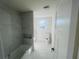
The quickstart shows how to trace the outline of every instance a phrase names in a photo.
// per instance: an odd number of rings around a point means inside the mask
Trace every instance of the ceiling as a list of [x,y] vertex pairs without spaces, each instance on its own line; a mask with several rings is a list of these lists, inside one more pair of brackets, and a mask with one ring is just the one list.
[[[18,11],[22,11],[23,12],[31,10],[36,11],[36,13],[39,13],[37,11],[43,11],[40,13],[44,12],[51,13],[51,10],[52,12],[54,8],[56,3],[56,0],[0,0],[1,1],[8,6]],[[50,8],[46,9],[42,8],[47,5],[48,5],[49,5]]]

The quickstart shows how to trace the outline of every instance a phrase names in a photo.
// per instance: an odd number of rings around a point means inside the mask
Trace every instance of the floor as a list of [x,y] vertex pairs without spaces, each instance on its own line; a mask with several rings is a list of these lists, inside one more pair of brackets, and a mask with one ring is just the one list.
[[42,42],[41,40],[41,42],[39,41],[37,42],[35,42],[34,46],[35,50],[31,53],[27,53],[27,51],[21,59],[54,59],[54,54],[52,50],[51,49],[51,45],[46,42]]

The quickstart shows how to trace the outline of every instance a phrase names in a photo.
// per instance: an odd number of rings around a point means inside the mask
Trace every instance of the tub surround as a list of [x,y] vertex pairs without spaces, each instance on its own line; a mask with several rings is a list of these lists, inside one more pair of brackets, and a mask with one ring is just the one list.
[[[22,26],[23,23],[21,22],[24,20],[21,19],[20,12],[18,12],[14,10],[9,8],[10,7],[5,6],[5,4],[3,5],[0,1],[0,40],[2,40],[3,46],[2,48],[4,49],[4,53],[3,54],[5,55],[3,55],[5,59],[9,59],[9,58],[13,52],[14,51],[16,51],[18,47],[21,47],[19,46],[23,45],[23,40],[24,42],[23,38],[24,40],[23,33],[25,33],[25,32],[21,30],[25,30],[27,31],[26,34],[30,33],[33,34],[32,32],[33,32],[32,26],[33,28],[32,23],[33,19],[31,20],[30,18],[30,21],[28,21],[28,19],[25,20],[29,22],[26,22],[24,23],[26,23],[25,26],[30,26],[29,27],[29,30],[27,27],[24,29]],[[29,47],[27,47],[27,49],[25,50],[27,50],[30,46],[28,44]],[[27,11],[27,15],[30,15],[28,13]],[[28,18],[28,17],[29,16],[25,17]],[[3,59],[2,57],[1,59]],[[30,22],[31,21],[31,24]],[[0,47],[1,48],[1,45]],[[1,52],[1,49],[0,50]],[[2,56],[2,53],[1,54]]]

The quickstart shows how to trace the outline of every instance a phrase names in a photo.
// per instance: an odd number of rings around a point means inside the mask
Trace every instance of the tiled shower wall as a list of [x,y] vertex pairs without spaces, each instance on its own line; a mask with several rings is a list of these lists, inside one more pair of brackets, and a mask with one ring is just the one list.
[[[21,45],[23,40],[22,39],[22,34],[21,21],[19,14],[15,11],[5,7],[5,6],[0,5],[0,34],[1,34],[0,38],[3,42],[2,41],[3,45],[2,43],[4,51],[5,58],[6,57],[13,51]],[[1,6],[2,6],[2,7],[1,8]]]

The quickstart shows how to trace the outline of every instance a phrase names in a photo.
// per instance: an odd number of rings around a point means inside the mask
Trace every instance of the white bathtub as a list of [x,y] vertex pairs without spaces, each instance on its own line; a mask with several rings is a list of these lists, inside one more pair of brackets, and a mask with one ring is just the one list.
[[29,53],[27,52],[29,51],[33,48],[28,45],[21,45],[21,46],[11,53],[9,57],[7,58],[10,59],[21,59],[21,58],[25,53]]

